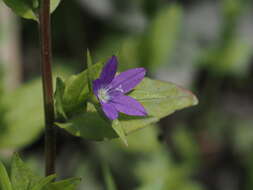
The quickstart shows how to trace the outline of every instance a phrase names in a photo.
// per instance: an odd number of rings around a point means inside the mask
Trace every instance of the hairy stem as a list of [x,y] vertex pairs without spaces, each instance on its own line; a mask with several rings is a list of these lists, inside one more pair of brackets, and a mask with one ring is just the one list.
[[56,150],[55,135],[56,137],[54,126],[54,119],[55,121],[54,113],[53,90],[52,80],[51,61],[51,34],[50,27],[51,23],[50,16],[50,0],[41,0],[40,6],[39,21],[39,25],[41,45],[41,70],[42,74],[43,92],[44,103],[45,123],[45,162],[46,167],[45,168],[45,172],[46,176],[50,175],[55,173],[55,154]]

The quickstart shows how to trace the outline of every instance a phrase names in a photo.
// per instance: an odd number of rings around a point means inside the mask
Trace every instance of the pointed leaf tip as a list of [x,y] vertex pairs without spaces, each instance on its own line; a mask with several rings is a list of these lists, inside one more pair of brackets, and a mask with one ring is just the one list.
[[7,190],[13,190],[12,187],[8,174],[5,167],[0,160],[0,189]]

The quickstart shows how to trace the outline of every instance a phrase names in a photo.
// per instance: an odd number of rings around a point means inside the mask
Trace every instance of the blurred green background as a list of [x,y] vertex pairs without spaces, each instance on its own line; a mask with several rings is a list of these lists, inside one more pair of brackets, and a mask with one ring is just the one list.
[[[119,55],[120,70],[141,66],[148,69],[148,75],[157,79],[174,82],[193,91],[199,99],[200,104],[163,119],[157,124],[139,131],[128,137],[130,147],[126,147],[117,140],[105,142],[91,142],[72,137],[62,130],[58,130],[57,170],[60,178],[82,176],[81,190],[119,189],[124,190],[253,190],[253,99],[253,67],[253,13],[253,0],[74,0],[70,1],[64,0],[52,17],[52,27],[54,66],[54,76],[66,76],[80,71],[86,67],[84,53],[88,47],[96,60],[105,60],[113,54]],[[43,174],[43,115],[39,49],[37,26],[34,22],[18,18],[0,1],[0,62],[1,66],[0,105],[0,157],[8,166],[11,154],[18,150],[29,166],[39,173]]]

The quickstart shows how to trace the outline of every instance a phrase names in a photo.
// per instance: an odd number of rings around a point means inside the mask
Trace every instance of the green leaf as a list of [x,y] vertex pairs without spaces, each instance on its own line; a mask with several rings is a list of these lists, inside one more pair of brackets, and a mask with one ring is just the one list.
[[[9,178],[6,171],[2,163],[0,161],[0,187],[1,187],[5,190],[75,190],[81,179],[79,178],[71,178],[69,179],[56,182],[52,182],[56,177],[56,175],[52,175],[45,177],[39,177],[32,172],[19,157],[18,154],[14,154],[11,165],[11,184]],[[13,187],[14,188],[10,187],[12,182]]]
[[[38,15],[39,15],[38,12],[39,4],[40,0],[2,0],[4,1],[6,5],[10,7],[14,13],[26,19],[31,19],[37,21],[39,20]],[[51,13],[55,11],[55,10],[58,6],[60,4],[61,0],[51,0],[50,3],[50,7]]]
[[26,19],[31,19],[37,21],[38,21],[38,18],[36,13],[35,12],[35,7],[37,3],[36,2],[38,1],[26,0],[3,0],[6,4],[8,6],[13,10],[13,12],[22,17]]
[[[198,102],[196,97],[190,92],[172,83],[149,79],[150,78],[145,78],[129,95],[138,100],[144,106],[148,113],[148,116],[146,117],[129,116],[121,114],[119,118],[119,121],[126,134],[130,133],[146,126],[150,124],[158,121],[162,118],[169,115],[178,110],[191,106],[196,105]],[[88,104],[87,112],[82,113],[76,116],[64,123],[55,123],[60,127],[65,129],[73,135],[82,137],[86,139],[95,140],[102,140],[111,139],[117,137],[117,135],[112,128],[109,122],[102,118],[91,104]]]
[[63,104],[62,95],[63,94],[65,89],[65,85],[63,81],[60,77],[57,77],[56,80],[56,88],[54,96],[55,101],[56,117],[58,118],[62,118],[62,116],[65,120],[67,118],[66,114],[63,108]]
[[67,123],[56,123],[56,125],[67,130],[70,133],[76,136],[78,136],[82,137],[86,139],[95,140],[102,140],[111,139],[117,137],[117,135],[113,129],[112,128],[109,121],[104,120],[98,113],[95,108],[92,104],[88,103],[87,108],[90,111],[81,114],[68,121]]
[[201,58],[201,64],[203,64],[208,67],[210,67],[211,71],[221,75],[230,75],[243,76],[247,75],[249,71],[249,67],[251,62],[251,58],[253,54],[252,47],[252,45],[248,43],[240,41],[239,39],[233,39],[221,48],[210,49],[209,51],[205,52]]
[[25,164],[20,158],[18,155],[19,154],[14,154],[11,165],[11,180],[13,187],[13,189],[18,190],[27,190],[32,187],[36,185],[41,179],[41,178],[35,175]]
[[[16,149],[21,148],[33,142],[38,138],[39,138],[43,131],[44,119],[42,89],[41,79],[35,79],[24,84],[13,92],[3,93],[0,97],[0,101],[1,107],[0,111],[1,115],[0,130],[0,149]],[[67,68],[60,66],[62,67],[54,67],[54,75],[61,73],[62,76],[69,76],[71,68]]]
[[72,178],[68,179],[52,183],[47,186],[42,190],[76,190],[78,184],[80,183],[81,179],[82,178]]
[[195,95],[189,91],[173,83],[156,80],[153,80],[149,78],[145,78],[129,95],[139,101],[147,109],[148,115],[153,116],[159,119],[171,114],[176,111],[190,106],[197,105],[198,101]]
[[118,119],[116,119],[112,121],[112,127],[122,141],[127,147],[128,145],[126,137],[124,130],[122,127],[122,126]]
[[[81,73],[76,75],[71,76],[65,83],[65,89],[64,91],[62,101],[63,99],[63,106],[64,110],[67,115],[73,115],[73,111],[74,112],[81,110],[85,110],[85,100],[86,102],[89,95],[88,82],[87,74],[87,70],[86,70]],[[100,72],[104,65],[105,64],[100,63],[95,64],[89,69],[91,69],[92,77],[91,75],[92,80],[94,80],[99,77]]]
[[32,190],[43,190],[43,188],[56,178],[56,175],[51,175],[49,176],[48,176],[44,178],[43,178],[34,185],[31,189]]
[[92,60],[91,55],[88,49],[87,51],[87,65],[88,69],[87,67],[88,77],[88,86],[89,92],[92,92]]
[[3,164],[2,163],[1,161],[0,164],[0,189],[5,190],[12,190],[12,188],[9,177],[8,176],[7,172]]
[[[176,46],[175,45],[179,37],[182,20],[182,9],[180,6],[176,5],[171,5],[173,6],[168,7],[161,11],[159,13],[153,21],[152,20],[151,27],[149,33],[145,39],[144,38],[144,43],[140,46],[142,46],[144,50],[142,54],[146,59],[148,66],[149,69],[153,69],[161,64],[167,63],[169,57],[175,48]],[[148,57],[146,51],[148,47]]]
[[53,13],[59,5],[61,1],[62,0],[50,0],[50,12]]
[[[4,125],[1,125],[0,142],[0,148],[18,148],[28,144],[34,141],[41,133],[43,129],[43,125],[44,119],[43,112],[42,95],[41,90],[42,88],[40,80],[34,80],[24,85],[15,91],[11,93],[5,94],[3,96],[3,102],[7,109],[6,109],[3,122],[4,122]],[[29,133],[26,132],[29,131]]]

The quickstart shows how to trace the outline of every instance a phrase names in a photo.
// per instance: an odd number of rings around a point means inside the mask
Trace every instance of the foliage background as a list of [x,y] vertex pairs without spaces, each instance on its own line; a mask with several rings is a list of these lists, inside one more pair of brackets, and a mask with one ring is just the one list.
[[[164,119],[158,124],[139,131],[128,137],[130,147],[126,147],[116,140],[107,142],[91,142],[72,137],[62,130],[58,130],[57,168],[61,178],[79,176],[83,178],[80,188],[94,190],[106,189],[106,183],[111,175],[115,183],[111,188],[126,190],[130,189],[145,190],[153,189],[162,190],[176,189],[181,190],[249,190],[253,188],[252,148],[253,144],[252,113],[253,109],[252,94],[253,71],[252,67],[253,47],[252,0],[172,0],[80,0],[63,1],[52,17],[53,52],[55,76],[66,76],[80,71],[86,67],[84,56],[86,48],[90,49],[96,60],[103,59],[120,52],[121,70],[141,66],[147,68],[150,76],[163,80],[174,82],[192,90],[198,97],[200,102],[198,106],[181,111]],[[8,163],[13,151],[19,151],[29,166],[39,173],[43,173],[43,117],[39,60],[39,50],[37,26],[34,22],[16,18],[0,1],[0,61],[1,65],[0,124],[0,158]]]

